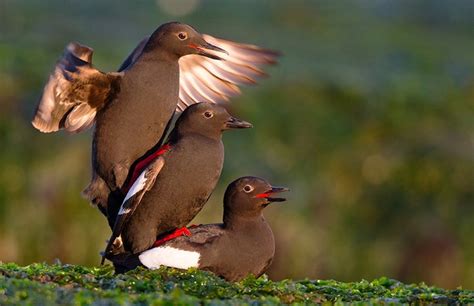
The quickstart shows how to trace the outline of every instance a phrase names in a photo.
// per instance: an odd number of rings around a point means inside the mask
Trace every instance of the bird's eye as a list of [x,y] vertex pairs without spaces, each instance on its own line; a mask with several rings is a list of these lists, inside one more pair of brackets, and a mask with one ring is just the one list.
[[180,40],[185,40],[187,38],[187,34],[184,32],[179,32],[181,33],[177,33],[179,34],[177,35]]
[[246,193],[248,193],[254,190],[254,189],[253,187],[249,185],[245,185],[243,189]]
[[212,118],[214,116],[213,112],[209,111],[205,111],[207,112],[204,112],[204,117],[208,119]]

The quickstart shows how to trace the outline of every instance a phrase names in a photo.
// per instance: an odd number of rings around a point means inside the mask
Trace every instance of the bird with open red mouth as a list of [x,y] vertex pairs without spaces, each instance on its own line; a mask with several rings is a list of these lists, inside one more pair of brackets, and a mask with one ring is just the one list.
[[224,198],[224,208],[223,223],[192,226],[187,230],[162,237],[156,241],[152,248],[140,254],[129,256],[119,256],[113,259],[115,265],[118,272],[124,272],[140,266],[144,266],[150,269],[156,269],[162,266],[166,266],[184,269],[192,267],[213,272],[229,281],[238,281],[251,274],[257,277],[264,273],[272,262],[275,251],[275,243],[273,233],[269,225],[263,216],[263,209],[273,202],[282,202],[287,199],[276,194],[287,191],[289,188],[272,186],[262,178],[248,176],[237,179],[228,186]]

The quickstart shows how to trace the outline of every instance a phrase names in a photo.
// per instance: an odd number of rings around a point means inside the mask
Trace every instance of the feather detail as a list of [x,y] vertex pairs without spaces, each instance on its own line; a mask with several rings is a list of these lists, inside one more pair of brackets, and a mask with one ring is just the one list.
[[54,132],[64,128],[66,130],[73,133],[82,131],[93,125],[96,113],[107,103],[113,98],[119,87],[119,81],[121,77],[122,73],[112,73],[106,74],[92,67],[92,60],[93,50],[86,46],[76,43],[70,43],[66,48],[44,88],[42,96],[38,104],[35,115],[32,121],[32,125],[40,131],[45,133]]
[[164,247],[153,248],[144,252],[139,255],[139,259],[141,263],[145,266],[150,269],[158,269],[161,265],[165,266],[177,268],[182,269],[186,269],[194,267],[196,268],[199,267],[200,254],[195,251],[189,251],[183,250],[176,248],[164,246]]
[[[180,71],[180,92],[179,96],[180,100],[178,104],[177,111],[181,111],[191,104],[206,101],[216,103],[221,103],[229,100],[230,97],[240,94],[239,85],[251,85],[256,84],[259,79],[268,75],[260,68],[265,65],[275,64],[279,53],[274,51],[265,49],[252,45],[237,43],[217,38],[204,34],[203,37],[206,41],[227,51],[230,54],[217,53],[223,60],[214,60],[210,58],[198,55],[186,55],[179,59]],[[211,53],[214,51],[207,51]]]
[[155,182],[156,178],[163,167],[165,162],[163,157],[159,157],[151,162],[140,174],[134,182],[126,195],[118,213],[111,236],[104,252],[104,256],[107,256],[111,251],[116,238],[120,236],[123,228],[127,221],[133,214],[140,203],[145,193],[151,189]]

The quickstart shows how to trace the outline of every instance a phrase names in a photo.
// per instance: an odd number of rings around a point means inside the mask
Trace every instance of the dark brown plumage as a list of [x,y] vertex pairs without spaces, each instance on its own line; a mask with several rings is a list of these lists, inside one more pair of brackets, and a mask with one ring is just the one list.
[[[221,102],[240,92],[237,85],[253,83],[259,77],[264,76],[261,66],[274,63],[278,53],[249,45],[235,43],[199,34],[191,26],[174,22],[162,25],[148,38],[142,41],[122,65],[119,72],[103,73],[92,66],[92,49],[75,43],[68,46],[46,85],[35,116],[32,122],[37,129],[43,132],[52,132],[62,129],[72,132],[79,132],[95,124],[92,155],[93,173],[91,182],[84,193],[106,216],[109,198],[115,201],[122,198],[121,189],[129,174],[130,166],[153,146],[162,135],[168,122],[175,111],[181,111],[188,105],[202,101]],[[229,47],[229,54],[206,40]]]
[[212,192],[221,174],[224,156],[224,149],[222,141],[222,132],[227,129],[252,127],[249,123],[237,119],[229,115],[224,107],[209,103],[198,103],[186,109],[177,121],[167,144],[167,149],[153,161],[136,179],[129,190],[114,222],[113,233],[105,253],[105,255],[118,248],[113,245],[117,237],[122,236],[117,241],[119,245],[123,243],[124,251],[135,254],[143,251],[151,247],[159,234],[184,226],[193,219],[203,206]]

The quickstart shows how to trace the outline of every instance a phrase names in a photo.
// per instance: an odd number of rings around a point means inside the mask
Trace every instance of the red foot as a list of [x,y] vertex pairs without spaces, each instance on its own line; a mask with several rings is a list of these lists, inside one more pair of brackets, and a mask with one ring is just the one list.
[[169,144],[165,144],[162,146],[156,151],[144,159],[137,163],[133,170],[133,173],[128,183],[123,189],[124,194],[126,194],[138,177],[145,168],[154,160],[159,156],[170,150],[171,146]]
[[[176,230],[160,239],[157,239],[153,245],[153,247],[157,247],[163,244],[168,241],[176,238],[182,236],[190,236],[192,235],[188,228],[186,227],[181,227],[183,228],[176,229]],[[193,226],[189,227],[192,228]]]

